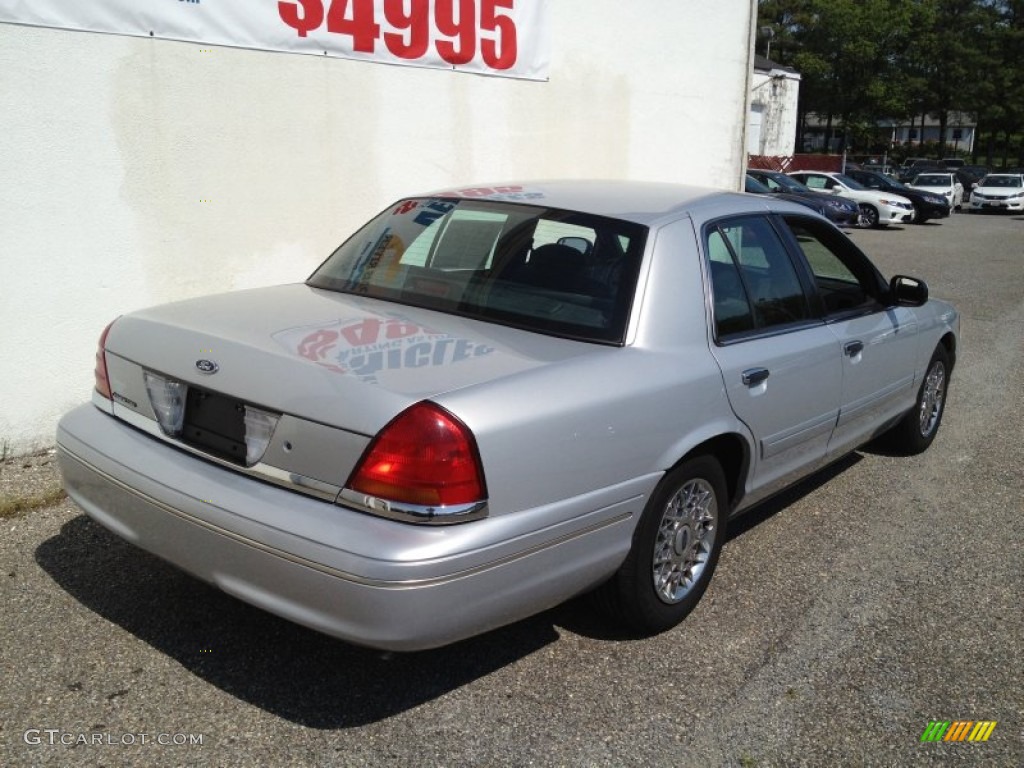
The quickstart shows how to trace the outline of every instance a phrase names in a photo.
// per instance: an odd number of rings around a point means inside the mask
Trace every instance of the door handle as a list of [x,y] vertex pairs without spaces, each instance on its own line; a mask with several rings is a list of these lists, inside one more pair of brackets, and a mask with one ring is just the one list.
[[769,370],[764,368],[751,368],[742,372],[741,379],[743,384],[749,387],[754,387],[767,379],[770,374]]
[[864,346],[863,342],[859,341],[851,341],[846,343],[843,348],[846,355],[850,357],[854,357],[864,350]]

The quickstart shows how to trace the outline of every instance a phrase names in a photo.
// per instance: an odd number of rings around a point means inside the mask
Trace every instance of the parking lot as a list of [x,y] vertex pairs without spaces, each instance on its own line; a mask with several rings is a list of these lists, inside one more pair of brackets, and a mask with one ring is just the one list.
[[[642,641],[620,637],[584,599],[450,648],[408,655],[383,654],[346,645],[245,606],[128,545],[88,519],[70,501],[1,520],[0,581],[4,619],[0,633],[0,764],[9,765],[652,766],[668,765],[777,766],[1024,765],[1024,450],[1024,217],[959,214],[940,222],[850,233],[885,273],[924,277],[934,295],[954,301],[962,313],[962,340],[942,430],[931,450],[915,458],[897,458],[865,448],[735,523],[711,586],[695,612],[674,631]],[[997,722],[987,742],[921,743],[921,734],[933,720]]]

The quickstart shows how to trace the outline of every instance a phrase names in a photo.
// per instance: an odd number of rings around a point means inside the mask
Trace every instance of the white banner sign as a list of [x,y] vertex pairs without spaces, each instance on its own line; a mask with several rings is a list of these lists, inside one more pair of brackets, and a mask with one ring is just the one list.
[[332,56],[539,80],[548,78],[548,51],[545,0],[0,0],[0,22],[159,38],[208,44]]

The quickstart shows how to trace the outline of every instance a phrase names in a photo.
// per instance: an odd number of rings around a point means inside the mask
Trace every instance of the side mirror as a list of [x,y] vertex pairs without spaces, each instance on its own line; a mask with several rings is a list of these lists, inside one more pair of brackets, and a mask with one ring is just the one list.
[[928,287],[924,281],[917,278],[901,275],[896,275],[890,280],[889,289],[890,299],[893,306],[905,306],[914,307],[921,306],[927,302],[929,295]]

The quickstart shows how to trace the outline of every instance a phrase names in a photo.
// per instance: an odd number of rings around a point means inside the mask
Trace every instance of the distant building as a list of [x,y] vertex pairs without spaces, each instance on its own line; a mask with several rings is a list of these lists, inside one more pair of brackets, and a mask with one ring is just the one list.
[[749,155],[788,156],[794,154],[797,125],[799,92],[801,76],[796,70],[776,63],[761,55],[755,55],[747,136],[747,151]]
[[[940,143],[940,124],[938,119],[930,115],[925,117],[923,128],[920,119],[900,121],[890,119],[876,121],[873,131],[872,145],[891,148],[901,146],[910,147]],[[825,119],[818,114],[808,113],[804,121],[801,152],[841,152],[843,145],[843,132],[841,124],[835,118],[832,127],[832,136],[827,148],[825,144]],[[944,143],[949,154],[962,153],[969,154],[973,152],[977,124],[973,115],[963,112],[951,112],[947,123]],[[859,152],[871,151],[873,147],[856,145],[847,149]]]

